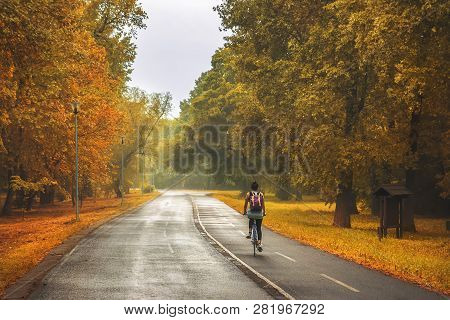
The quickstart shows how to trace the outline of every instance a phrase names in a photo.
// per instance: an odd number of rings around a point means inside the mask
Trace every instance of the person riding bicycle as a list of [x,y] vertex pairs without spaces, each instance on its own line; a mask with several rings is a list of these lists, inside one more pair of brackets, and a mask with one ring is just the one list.
[[245,200],[244,209],[244,215],[248,215],[248,213],[251,213],[251,216],[255,216],[257,218],[249,218],[249,235],[246,236],[247,240],[251,238],[251,233],[252,229],[253,221],[255,221],[257,227],[258,239],[257,247],[259,252],[263,251],[262,244],[262,230],[261,226],[262,226],[263,217],[266,215],[264,199],[264,194],[258,190],[259,186],[256,181],[251,184],[251,191],[247,193]]

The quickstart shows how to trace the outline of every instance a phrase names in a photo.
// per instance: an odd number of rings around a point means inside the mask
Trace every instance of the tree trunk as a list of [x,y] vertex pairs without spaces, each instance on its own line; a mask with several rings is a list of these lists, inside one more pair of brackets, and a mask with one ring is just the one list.
[[[403,214],[402,218],[403,230],[410,232],[416,232],[414,217],[416,202],[417,201],[414,194],[405,200]],[[406,172],[406,187],[415,193],[416,192],[415,181],[416,171],[413,169],[408,169]]]
[[371,214],[377,216],[379,212],[379,203],[380,203],[379,199],[375,196],[373,194],[379,186],[379,184],[376,173],[376,167],[374,163],[372,161],[370,168],[370,185],[371,189],[370,200],[370,204]]
[[[355,75],[354,83],[347,94],[347,100],[345,112],[345,120],[343,129],[345,138],[347,139],[348,143],[353,143],[355,127],[359,120],[359,116],[365,106],[365,102],[367,91],[368,75],[366,66],[365,71],[360,70]],[[351,228],[350,215],[358,213],[356,202],[356,196],[353,190],[353,173],[352,169],[347,169],[342,171],[338,175],[338,194],[336,198],[336,206],[333,225],[340,227]]]
[[350,218],[351,212],[350,208],[352,207],[352,201],[351,190],[345,189],[341,190],[336,199],[336,207],[334,217],[333,225],[340,227],[349,228],[351,227]]
[[54,187],[50,186],[48,186],[44,187],[44,192],[40,192],[40,204],[42,205],[53,204],[54,202],[54,196],[55,192]]
[[76,203],[75,202],[75,191],[72,187],[71,197],[72,207],[75,207]]
[[[405,201],[404,213],[403,220],[403,230],[405,231],[416,232],[414,220],[414,216],[416,204],[416,194],[418,190],[416,183],[416,175],[417,171],[414,167],[410,167],[406,169],[405,176],[405,181],[406,187],[412,191],[413,195]],[[421,116],[422,98],[419,94],[420,109],[413,112],[411,116],[410,125],[409,142],[410,154],[417,157],[418,151],[419,127]]]
[[355,213],[356,205],[356,198],[352,189],[353,175],[352,171],[341,173],[341,182],[338,186],[338,194],[336,200],[336,207],[334,217],[333,225],[338,227],[351,228],[350,215]]
[[3,216],[5,216],[11,214],[11,210],[13,199],[14,192],[10,186],[8,188],[7,194],[3,207],[1,214]]
[[356,197],[355,193],[351,190],[350,195],[350,199],[349,203],[350,207],[349,206],[350,214],[359,214],[359,212],[357,208]]
[[300,189],[296,188],[295,193],[295,200],[298,201],[302,201],[303,199],[302,193]]
[[24,206],[25,194],[23,190],[18,190],[15,195],[15,203],[16,207],[21,208],[25,207]]
[[119,180],[115,180],[117,181],[114,181],[114,190],[116,194],[116,197],[119,198],[121,197],[120,183]]
[[27,199],[26,209],[27,211],[31,211],[35,196],[36,196],[36,192],[33,192]]

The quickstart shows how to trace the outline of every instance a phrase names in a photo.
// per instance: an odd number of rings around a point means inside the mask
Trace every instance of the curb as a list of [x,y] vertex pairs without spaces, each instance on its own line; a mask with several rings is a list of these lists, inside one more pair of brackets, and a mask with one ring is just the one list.
[[156,197],[143,203],[136,207],[128,209],[114,217],[101,221],[99,221],[64,240],[61,244],[51,249],[41,262],[40,262],[30,270],[23,276],[6,288],[4,295],[0,297],[1,300],[18,300],[27,299],[33,291],[37,289],[41,282],[48,272],[56,266],[63,258],[66,254],[71,252],[80,242],[84,238],[104,224],[115,220],[125,215],[133,213],[137,211],[159,197],[161,195],[157,195]]
[[260,287],[263,289],[276,300],[294,300],[296,299],[280,287],[265,277],[250,266],[245,263],[230,251],[210,234],[203,225],[199,217],[198,208],[191,195],[190,199],[192,204],[194,223],[202,236],[220,253],[224,256]]

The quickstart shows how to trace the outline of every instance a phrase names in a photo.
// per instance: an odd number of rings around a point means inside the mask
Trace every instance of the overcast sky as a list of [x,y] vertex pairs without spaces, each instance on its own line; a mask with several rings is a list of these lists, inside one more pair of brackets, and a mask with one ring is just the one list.
[[224,34],[219,31],[220,20],[216,12],[212,8],[222,1],[219,0],[140,0],[144,7],[149,17],[146,30],[141,30],[136,41],[137,47],[137,57],[135,61],[130,85],[138,87],[150,93],[155,92],[164,92],[168,91],[172,93],[174,106],[173,117],[178,114],[180,101],[188,97],[189,93],[193,88],[196,80],[202,72],[209,70],[211,58],[217,48],[222,46],[224,42],[223,38]]

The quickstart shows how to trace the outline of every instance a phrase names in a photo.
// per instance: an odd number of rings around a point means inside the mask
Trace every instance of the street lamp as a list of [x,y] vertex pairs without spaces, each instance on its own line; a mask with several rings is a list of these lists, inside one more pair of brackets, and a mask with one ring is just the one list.
[[76,199],[76,222],[80,221],[79,212],[79,190],[78,186],[79,184],[78,182],[79,168],[78,161],[79,163],[78,156],[78,125],[77,116],[79,112],[79,103],[77,102],[72,102],[72,107],[75,119],[75,137],[76,165],[75,180],[76,178],[76,195],[75,193]]
[[138,187],[139,185],[139,175],[140,157],[141,153],[140,140],[140,127],[138,124],[137,129],[137,152],[136,157],[137,155],[136,170],[136,174],[135,187]]
[[143,152],[141,154],[143,159],[142,170],[142,182],[141,193],[144,194],[145,184],[145,151],[141,151]]
[[122,135],[121,140],[121,146],[122,144],[121,153],[121,187],[120,185],[121,191],[121,205],[123,205],[124,191],[124,176],[123,172],[124,160],[124,155],[123,151],[124,145],[124,138]]

